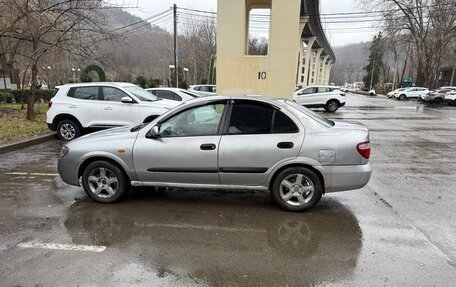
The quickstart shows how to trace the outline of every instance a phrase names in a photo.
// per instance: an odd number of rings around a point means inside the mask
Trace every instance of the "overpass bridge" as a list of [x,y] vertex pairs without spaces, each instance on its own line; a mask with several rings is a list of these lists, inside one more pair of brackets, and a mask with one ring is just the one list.
[[[326,37],[320,19],[319,0],[218,0],[217,47],[217,92],[224,95],[257,94],[291,98],[296,85],[328,84],[331,67],[336,59],[333,51]],[[257,22],[252,22],[251,10],[260,9],[270,11],[266,53],[251,55],[250,38],[251,28],[264,22],[264,14]]]

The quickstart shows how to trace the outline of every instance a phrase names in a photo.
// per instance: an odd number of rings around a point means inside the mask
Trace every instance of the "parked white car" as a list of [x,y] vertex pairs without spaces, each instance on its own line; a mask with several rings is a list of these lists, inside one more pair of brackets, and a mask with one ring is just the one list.
[[49,103],[49,109],[47,113],[47,124],[50,130],[57,131],[58,137],[63,140],[71,140],[80,136],[86,131],[93,129],[98,129],[150,122],[157,117],[177,106],[180,102],[159,99],[149,92],[137,86],[130,83],[88,83],[68,84],[61,86],[57,86],[58,91]]
[[201,96],[215,96],[216,94],[216,86],[214,85],[190,85],[188,89],[190,91],[200,95]]
[[450,105],[456,105],[456,91],[453,91],[446,93],[445,98],[445,102],[446,102]]
[[308,107],[322,107],[326,110],[330,112],[335,112],[340,107],[344,106],[346,102],[346,98],[345,93],[341,91],[338,87],[330,86],[310,86],[301,89],[293,93],[293,100],[299,104]]
[[170,100],[174,101],[183,102],[200,97],[201,96],[197,94],[190,91],[178,88],[148,88],[147,91],[155,95],[157,98],[162,99]]
[[418,87],[411,87],[394,93],[394,98],[399,100],[403,100],[413,98],[420,98],[421,96],[425,96],[429,91],[429,89],[428,88]]

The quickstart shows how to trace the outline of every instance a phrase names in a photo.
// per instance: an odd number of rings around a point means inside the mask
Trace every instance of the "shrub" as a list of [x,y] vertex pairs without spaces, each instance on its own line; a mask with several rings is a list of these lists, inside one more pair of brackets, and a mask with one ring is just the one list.
[[0,103],[10,103],[12,102],[12,98],[13,98],[11,94],[7,92],[0,92]]

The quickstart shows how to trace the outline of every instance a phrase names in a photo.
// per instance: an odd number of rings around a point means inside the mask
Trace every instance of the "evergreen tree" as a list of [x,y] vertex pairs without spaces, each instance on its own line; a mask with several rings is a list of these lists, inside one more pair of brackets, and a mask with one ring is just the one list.
[[363,68],[366,73],[364,77],[363,76],[363,80],[365,87],[374,88],[379,81],[381,72],[385,68],[383,67],[384,41],[381,32],[378,35],[374,36],[373,40],[369,49],[370,54],[368,60],[368,65]]

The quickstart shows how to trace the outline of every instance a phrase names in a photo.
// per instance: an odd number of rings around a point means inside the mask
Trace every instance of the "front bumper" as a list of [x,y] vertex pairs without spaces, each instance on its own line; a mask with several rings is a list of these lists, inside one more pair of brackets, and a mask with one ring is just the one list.
[[371,176],[372,170],[371,164],[369,163],[363,165],[337,166],[322,166],[320,170],[323,176],[325,184],[325,192],[334,192],[350,190],[358,189],[364,187],[369,181]]
[[58,172],[61,178],[65,183],[76,186],[80,186],[78,173],[79,163],[70,159],[68,159],[70,158],[66,156],[58,159],[58,164],[57,166]]

